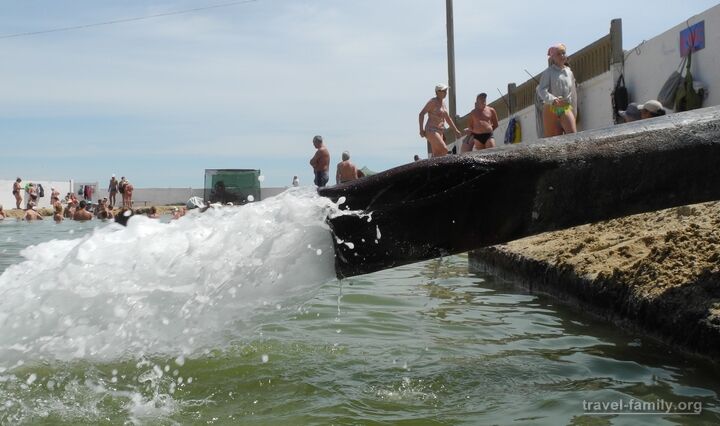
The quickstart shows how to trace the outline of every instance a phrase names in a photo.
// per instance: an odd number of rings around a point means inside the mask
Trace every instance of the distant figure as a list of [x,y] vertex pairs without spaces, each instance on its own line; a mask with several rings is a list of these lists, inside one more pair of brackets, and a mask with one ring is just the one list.
[[118,185],[118,189],[122,196],[122,208],[132,209],[132,195],[134,188],[132,184],[123,176],[120,181]]
[[420,159],[419,155],[415,154],[414,156],[414,160],[415,162],[420,161]]
[[313,144],[316,149],[316,152],[309,162],[313,169],[315,177],[314,182],[317,187],[324,187],[329,180],[329,171],[330,155],[328,150],[323,143],[323,139],[320,135],[313,137]]
[[576,83],[574,75],[567,63],[566,45],[560,43],[549,48],[547,53],[549,66],[543,73],[536,90],[543,103],[543,114],[544,138],[563,134],[576,133],[576,120],[577,102]]
[[622,116],[625,122],[629,122],[636,121],[641,119],[641,114],[639,109],[637,103],[633,102],[628,104],[626,110],[617,112]]
[[92,213],[87,210],[88,205],[86,200],[81,200],[77,209],[75,209],[72,219],[78,221],[82,221],[91,220],[93,217]]
[[487,93],[479,93],[476,98],[475,107],[470,114],[468,126],[466,133],[472,136],[469,143],[462,143],[461,152],[465,152],[495,147],[495,140],[493,136],[493,131],[499,126],[496,110],[486,104],[487,97]]
[[157,211],[157,209],[155,206],[151,206],[151,207],[146,215],[150,218],[156,219],[160,218],[160,216]]
[[43,220],[42,216],[35,210],[36,206],[37,205],[33,202],[31,200],[28,204],[28,208],[27,208],[25,213],[24,220],[28,221],[39,220]]
[[342,161],[337,164],[336,181],[337,184],[348,182],[359,178],[358,174],[358,170],[356,166],[350,161],[350,155],[348,151],[344,151],[342,154]]
[[[419,114],[420,137],[426,138],[431,147],[432,157],[445,156],[448,152],[447,146],[444,141],[445,124],[448,122],[458,136],[462,134],[457,128],[449,114],[446,106],[444,100],[448,92],[449,86],[442,84],[438,84],[435,88],[436,96],[428,101]],[[424,123],[426,113],[428,117],[427,123]]]
[[298,176],[294,176],[292,182],[292,186],[294,187],[298,187],[299,185],[299,180]]
[[25,189],[28,195],[26,208],[30,210],[30,204],[32,203],[36,206],[38,201],[38,197],[37,190],[34,184],[33,183],[29,183],[26,187]]
[[111,177],[109,184],[108,190],[109,204],[110,208],[113,208],[116,201],[116,197],[118,190],[118,183],[119,183],[114,174]]
[[13,188],[12,193],[14,195],[16,202],[16,209],[21,209],[21,204],[23,200],[22,193],[21,195],[22,188],[21,184],[22,180],[19,176],[13,184]]
[[185,215],[186,211],[186,208],[184,207],[179,208],[175,207],[174,209],[173,207],[172,219],[175,220],[176,220]]
[[125,185],[127,182],[127,180],[123,175],[118,183],[118,192],[121,194],[123,194]]
[[64,220],[63,213],[63,208],[61,203],[60,202],[56,202],[53,206],[54,212],[53,216],[53,220],[57,223],[58,223]]
[[0,205],[0,220],[2,220],[6,218],[6,214],[3,209],[3,207],[4,206]]
[[54,206],[55,204],[60,202],[59,196],[60,194],[58,190],[56,188],[52,187],[51,186],[51,191],[50,202],[51,206]]
[[92,197],[94,192],[94,187],[91,185],[85,185],[83,189],[83,196],[84,200],[88,201],[92,201]]
[[660,116],[666,115],[666,111],[660,102],[656,100],[650,100],[641,105],[638,105],[638,109],[640,113],[642,119],[652,118]]

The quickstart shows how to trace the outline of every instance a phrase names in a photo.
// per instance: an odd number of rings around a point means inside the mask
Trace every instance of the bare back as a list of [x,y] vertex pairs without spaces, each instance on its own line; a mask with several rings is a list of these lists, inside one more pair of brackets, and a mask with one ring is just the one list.
[[345,160],[338,163],[337,168],[337,177],[338,183],[341,183],[358,179],[358,171],[356,166],[349,160]]

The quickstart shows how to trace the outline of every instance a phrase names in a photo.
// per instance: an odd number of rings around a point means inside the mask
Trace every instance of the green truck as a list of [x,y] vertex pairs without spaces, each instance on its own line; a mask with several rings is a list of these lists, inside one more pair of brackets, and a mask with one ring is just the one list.
[[205,169],[204,194],[204,198],[207,202],[216,203],[239,205],[245,204],[249,202],[259,201],[261,197],[260,179],[261,173],[259,169]]

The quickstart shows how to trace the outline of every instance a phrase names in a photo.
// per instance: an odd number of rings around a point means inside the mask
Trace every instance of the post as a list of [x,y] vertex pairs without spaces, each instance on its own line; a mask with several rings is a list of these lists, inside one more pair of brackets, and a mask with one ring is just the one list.
[[[618,18],[611,21],[610,32],[611,47],[610,58],[610,70],[613,83],[613,91],[617,81],[623,73],[624,69],[624,53],[622,45],[622,20]],[[613,109],[613,120],[615,124],[623,123],[624,119],[615,113],[615,109]],[[615,106],[614,99],[612,105]]]
[[452,0],[446,0],[447,41],[448,69],[448,83],[450,87],[449,94],[449,114],[455,121],[456,113],[456,96],[457,90],[455,78],[454,38],[453,11],[453,4]]

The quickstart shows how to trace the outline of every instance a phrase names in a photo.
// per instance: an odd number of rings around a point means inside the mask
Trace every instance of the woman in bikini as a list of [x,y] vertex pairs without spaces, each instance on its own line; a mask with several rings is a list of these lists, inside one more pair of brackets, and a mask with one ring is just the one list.
[[567,64],[566,45],[558,44],[548,48],[548,57],[549,67],[543,72],[536,91],[543,102],[543,115],[544,137],[547,137],[570,133],[576,133],[576,121],[577,103],[576,82],[571,69]]
[[21,205],[23,200],[21,192],[22,188],[21,184],[22,180],[18,177],[14,183],[13,185],[13,189],[12,194],[14,195],[16,202],[16,209],[21,209]]
[[[446,155],[448,150],[443,137],[446,122],[450,125],[459,137],[461,134],[449,114],[444,102],[449,87],[444,84],[438,84],[435,88],[436,96],[428,101],[419,115],[420,136],[427,139],[430,146],[433,158]],[[424,123],[426,113],[428,117],[427,123]]]

